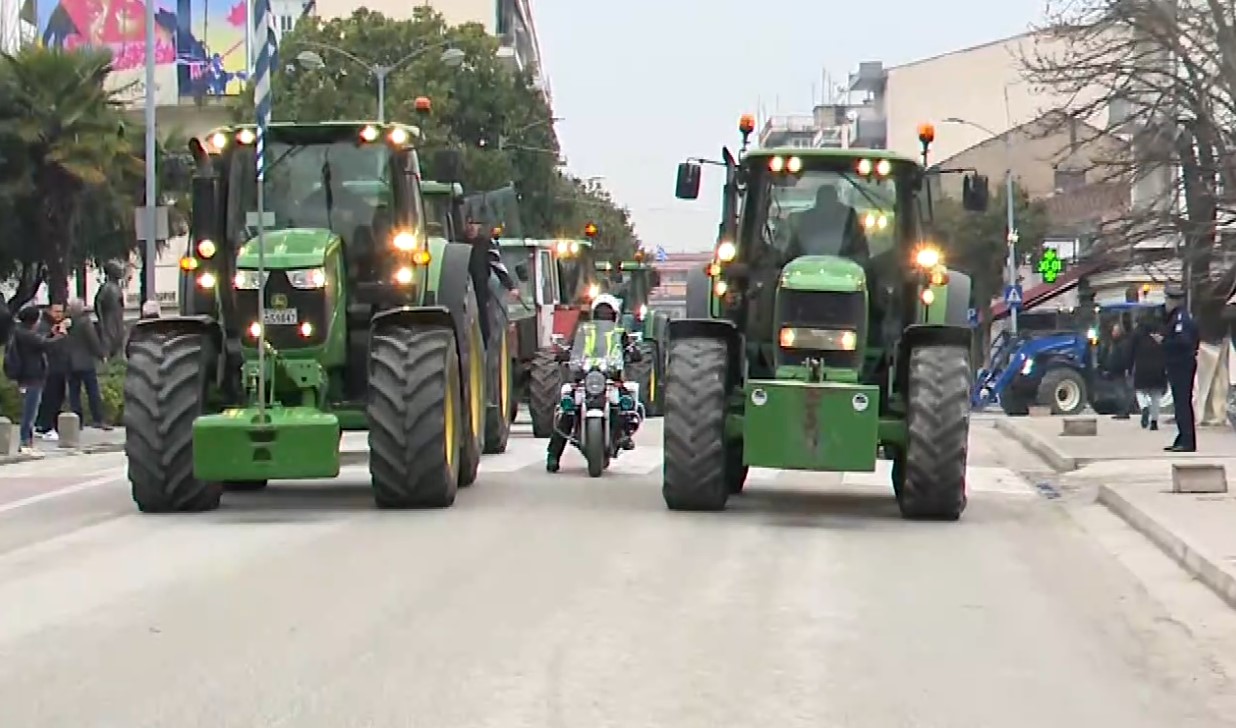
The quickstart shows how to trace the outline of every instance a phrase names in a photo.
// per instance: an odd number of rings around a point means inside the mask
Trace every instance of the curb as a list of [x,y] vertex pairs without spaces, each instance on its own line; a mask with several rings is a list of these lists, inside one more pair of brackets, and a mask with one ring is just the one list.
[[1134,504],[1110,486],[1099,485],[1098,501],[1151,541],[1189,574],[1204,584],[1231,607],[1236,608],[1236,575],[1222,566],[1220,561],[1212,557],[1185,537],[1175,533],[1162,523]]
[[87,455],[121,452],[124,450],[124,443],[108,443],[71,449],[66,448],[53,451],[54,455],[39,457],[20,454],[0,456],[0,467],[4,466],[36,461],[44,461],[61,457],[73,457]]
[[1066,454],[1041,437],[1036,433],[1018,426],[1014,422],[1007,419],[993,419],[994,428],[1017,442],[1025,448],[1039,457],[1056,470],[1061,472],[1074,471],[1080,467],[1079,459]]

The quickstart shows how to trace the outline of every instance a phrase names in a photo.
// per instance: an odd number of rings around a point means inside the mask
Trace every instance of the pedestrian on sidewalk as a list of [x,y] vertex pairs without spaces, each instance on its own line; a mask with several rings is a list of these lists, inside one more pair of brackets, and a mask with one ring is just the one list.
[[1129,374],[1132,364],[1131,352],[1132,346],[1131,337],[1126,336],[1124,327],[1119,323],[1115,323],[1111,330],[1111,337],[1103,364],[1104,377],[1112,381],[1117,393],[1117,411],[1112,419],[1129,419],[1134,396],[1129,384]]
[[[42,400],[36,422],[36,436],[47,441],[58,441],[58,417],[63,409],[66,400],[68,388],[69,362],[67,347],[59,346],[47,351],[48,370],[42,394]],[[65,320],[63,303],[52,303],[47,309],[40,324],[40,332],[45,336],[60,327],[60,323]]]
[[1160,411],[1161,400],[1168,387],[1165,360],[1161,343],[1153,335],[1163,327],[1162,316],[1158,316],[1138,323],[1132,342],[1133,383],[1141,416],[1141,428],[1157,431]]
[[69,360],[69,396],[70,408],[78,417],[83,427],[86,423],[83,413],[81,390],[85,388],[91,411],[91,426],[105,431],[113,429],[103,418],[103,406],[98,377],[98,370],[104,363],[106,355],[97,330],[81,299],[73,299],[69,305],[67,345]]
[[1168,383],[1172,394],[1174,414],[1178,432],[1173,444],[1163,449],[1173,452],[1196,452],[1196,431],[1193,398],[1200,338],[1197,326],[1185,306],[1185,290],[1179,286],[1169,285],[1165,290],[1166,304],[1168,315],[1164,329],[1153,336],[1162,344]]
[[4,359],[4,373],[18,385],[22,406],[19,426],[20,450],[23,454],[36,457],[42,456],[34,447],[34,428],[47,372],[47,353],[63,344],[66,334],[63,323],[45,335],[37,329],[42,314],[36,306],[28,305],[19,312],[18,321]]

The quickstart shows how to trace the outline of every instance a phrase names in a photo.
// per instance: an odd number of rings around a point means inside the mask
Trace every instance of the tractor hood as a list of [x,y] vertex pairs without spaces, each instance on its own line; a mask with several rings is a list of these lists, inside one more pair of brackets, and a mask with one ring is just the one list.
[[[328,249],[339,242],[338,236],[329,229],[303,228],[293,228],[265,232],[265,267],[271,269],[299,269],[316,267],[324,265]],[[257,239],[253,238],[240,248],[237,259],[237,268],[242,269],[257,269],[259,248]]]
[[783,268],[780,283],[781,288],[793,290],[851,292],[858,292],[864,289],[866,277],[863,268],[851,259],[834,256],[803,256],[793,260]]

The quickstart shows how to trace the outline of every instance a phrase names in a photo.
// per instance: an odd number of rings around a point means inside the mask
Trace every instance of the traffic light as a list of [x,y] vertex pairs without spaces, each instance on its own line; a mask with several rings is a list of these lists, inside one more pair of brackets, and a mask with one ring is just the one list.
[[591,239],[596,237],[598,233],[598,228],[596,224],[589,221],[584,227],[584,233],[587,238]]

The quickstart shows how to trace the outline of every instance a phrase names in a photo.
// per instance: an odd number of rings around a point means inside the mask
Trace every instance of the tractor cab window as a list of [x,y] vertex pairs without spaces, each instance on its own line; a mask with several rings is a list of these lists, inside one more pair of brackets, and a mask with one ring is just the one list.
[[753,187],[744,212],[744,240],[756,242],[752,254],[759,258],[778,260],[782,264],[803,255],[841,256],[864,262],[893,253],[897,248],[897,233],[894,212],[898,198],[897,183],[890,175],[882,178],[862,177],[853,171],[834,169],[809,169],[799,174],[775,174],[762,169]]
[[[313,228],[332,230],[348,243],[362,246],[390,235],[396,219],[395,200],[392,181],[399,176],[388,147],[382,144],[361,144],[350,140],[331,143],[289,144],[276,140],[268,144],[264,204],[264,224],[267,229]],[[244,222],[243,237],[250,238],[257,232],[257,185],[254,173],[254,156],[251,147],[237,151],[233,159],[228,205]]]
[[651,292],[651,270],[645,269],[622,270],[621,266],[617,266],[612,270],[601,274],[608,277],[604,286],[606,291],[623,301],[624,308],[629,311],[635,311],[642,305],[647,305]]
[[[533,257],[530,249],[511,246],[501,246],[500,251],[501,259],[506,268],[517,281],[521,300],[508,302],[508,309],[512,315],[523,311],[535,301],[535,280],[533,266]],[[527,273],[526,277],[518,275],[521,270]]]
[[426,226],[426,232],[429,237],[437,237],[455,241],[455,236],[452,223],[453,201],[451,196],[439,194],[424,195],[424,202]]

